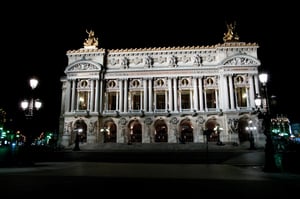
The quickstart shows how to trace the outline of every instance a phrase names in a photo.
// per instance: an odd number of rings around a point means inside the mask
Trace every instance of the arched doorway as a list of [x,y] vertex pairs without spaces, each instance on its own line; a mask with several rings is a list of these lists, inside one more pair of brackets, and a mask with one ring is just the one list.
[[213,118],[208,119],[205,124],[206,133],[208,133],[207,140],[207,141],[212,142],[217,142],[219,138],[219,136],[215,130],[215,128],[216,128],[218,124],[217,125],[217,121],[215,117],[211,117]]
[[139,122],[138,120],[134,120],[130,122],[128,127],[129,129],[129,134],[128,138],[129,136],[128,142],[131,143],[136,143],[134,142],[138,143],[142,142],[142,126]]
[[116,143],[117,138],[116,135],[117,135],[116,124],[111,120],[104,122],[104,128],[100,130],[103,132],[104,139],[104,143]]
[[154,141],[157,142],[168,142],[168,128],[164,120],[160,119],[158,121],[157,119],[154,125],[155,129],[154,136]]
[[76,135],[77,133],[79,137],[79,142],[84,143],[88,142],[87,141],[87,126],[84,120],[80,119],[76,121],[75,120],[73,134],[72,143],[75,143]]
[[189,119],[184,119],[180,124],[180,138],[179,138],[181,142],[193,142],[194,138],[193,140],[193,128],[192,124]]
[[249,134],[246,127],[248,127],[250,118],[248,115],[245,115],[239,119],[237,128],[238,130],[239,141],[242,143],[242,142],[249,141]]

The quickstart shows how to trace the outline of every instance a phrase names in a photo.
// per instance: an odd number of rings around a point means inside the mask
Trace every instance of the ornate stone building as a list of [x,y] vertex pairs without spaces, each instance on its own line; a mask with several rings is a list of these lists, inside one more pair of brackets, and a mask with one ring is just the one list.
[[[254,113],[255,107],[254,98],[259,91],[258,70],[261,64],[257,54],[258,44],[241,42],[234,30],[233,25],[228,25],[228,32],[224,34],[224,43],[208,46],[176,47],[165,47],[138,49],[106,49],[98,48],[98,40],[94,35],[94,31],[86,32],[90,35],[84,42],[84,47],[80,49],[67,51],[68,64],[65,70],[65,77],[61,78],[62,86],[62,94],[59,141],[62,146],[69,146],[73,144],[77,134],[84,144],[103,144],[111,142],[120,143],[150,143],[163,142],[167,143],[192,142],[206,142],[205,130],[211,130],[212,134],[208,137],[208,141],[217,141],[237,143],[248,140],[248,133],[245,129],[248,120],[255,121],[251,124],[258,126],[259,121]],[[214,133],[217,128],[219,136]],[[255,132],[257,136],[261,132]]]

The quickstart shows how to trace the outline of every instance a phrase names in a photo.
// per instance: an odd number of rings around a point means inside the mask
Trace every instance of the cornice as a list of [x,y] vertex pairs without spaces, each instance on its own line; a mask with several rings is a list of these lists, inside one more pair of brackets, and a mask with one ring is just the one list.
[[144,48],[136,48],[118,49],[110,49],[109,48],[108,53],[117,53],[126,52],[124,53],[131,52],[145,52],[162,51],[177,51],[192,50],[209,49],[213,49],[216,47],[212,46],[179,46],[175,47],[162,47]]
[[226,42],[224,43],[215,45],[216,48],[225,48],[240,47],[254,47],[258,48],[260,46],[256,43],[252,43],[238,42]]
[[119,53],[138,52],[144,52],[142,53],[157,51],[161,52],[162,51],[184,51],[203,50],[216,50],[217,48],[228,47],[258,47],[258,44],[256,43],[235,42],[225,42],[225,43],[213,45],[209,46],[210,45],[204,46],[187,46],[167,47],[162,47],[144,48],[140,48],[112,49],[108,49],[107,52],[111,54],[112,53]]
[[68,55],[73,54],[79,54],[94,53],[105,53],[105,49],[101,48],[100,49],[98,48],[80,48],[82,49],[74,50],[68,50],[66,54]]
[[[211,51],[212,50],[216,50],[219,48],[224,48],[245,47],[252,47],[257,48],[259,47],[257,43],[234,42],[225,42],[225,43],[213,45],[201,46],[187,46],[167,47],[163,47],[143,48],[135,48],[115,49],[107,49],[107,53],[109,54],[120,53],[150,53],[155,52],[180,51],[184,51],[207,50]],[[105,53],[106,49],[102,48],[80,48],[82,49],[74,50],[68,50],[66,55],[75,54],[98,53]]]

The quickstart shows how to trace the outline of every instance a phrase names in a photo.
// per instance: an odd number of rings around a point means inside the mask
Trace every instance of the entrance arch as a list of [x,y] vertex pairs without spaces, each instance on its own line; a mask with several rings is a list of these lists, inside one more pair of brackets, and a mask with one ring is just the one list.
[[75,143],[76,134],[78,133],[79,138],[79,142],[84,143],[88,142],[87,141],[87,126],[84,120],[80,119],[76,121],[75,120],[74,126],[72,139],[72,143]]
[[142,126],[138,120],[134,120],[130,122],[128,127],[129,129],[129,137],[128,135],[129,139],[129,143],[141,143],[142,141]]
[[213,118],[208,119],[205,124],[205,128],[206,130],[209,134],[209,136],[207,136],[207,141],[213,142],[217,142],[219,138],[219,136],[216,131],[215,129],[218,125],[217,120],[215,117],[211,117]]
[[155,126],[154,141],[157,142],[168,142],[168,128],[164,120],[160,119],[159,119],[155,121],[154,128]]
[[191,121],[189,119],[185,119],[181,121],[180,126],[180,138],[179,138],[181,142],[193,142],[194,140],[193,131],[193,127]]
[[246,129],[246,128],[248,125],[250,118],[248,115],[245,115],[239,119],[238,122],[238,127],[237,125],[238,133],[239,140],[242,144],[242,142],[249,141],[249,134],[247,130]]
[[104,123],[104,128],[100,130],[103,132],[104,138],[104,143],[116,143],[117,138],[116,135],[117,135],[116,124],[111,120],[109,120]]

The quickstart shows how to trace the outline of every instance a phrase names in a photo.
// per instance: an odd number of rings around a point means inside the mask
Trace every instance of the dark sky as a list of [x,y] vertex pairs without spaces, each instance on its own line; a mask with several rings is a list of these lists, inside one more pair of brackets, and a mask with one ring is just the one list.
[[67,65],[66,51],[82,48],[84,40],[87,36],[86,30],[93,29],[99,40],[99,47],[109,49],[180,46],[214,45],[222,42],[223,35],[226,30],[226,22],[236,21],[238,34],[242,42],[254,42],[259,43],[258,56],[262,63],[261,70],[269,73],[270,79],[268,86],[269,95],[275,95],[277,100],[276,111],[280,114],[286,114],[292,122],[300,122],[298,96],[298,79],[297,71],[299,66],[298,62],[299,30],[298,13],[297,6],[286,3],[268,5],[262,6],[254,1],[243,3],[231,3],[227,1],[221,4],[214,2],[192,2],[186,1],[178,3],[172,2],[166,4],[162,1],[137,4],[126,2],[122,3],[111,1],[102,5],[98,2],[89,2],[66,4],[63,8],[61,4],[54,5],[45,3],[31,5],[27,2],[22,5],[21,4],[2,7],[1,18],[2,69],[0,83],[2,94],[0,100],[0,108],[3,108],[16,126],[21,126],[24,121],[23,113],[19,106],[20,101],[30,94],[28,81],[31,76],[37,76],[41,83],[35,92],[45,105],[38,115],[39,125],[48,130],[58,130],[58,123],[60,107],[61,87],[60,79]]

